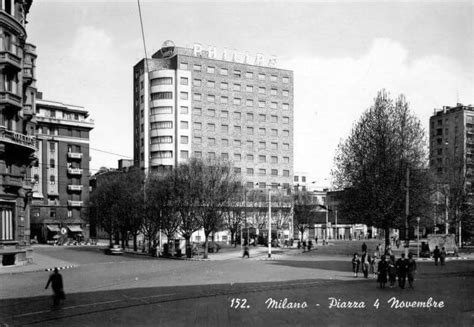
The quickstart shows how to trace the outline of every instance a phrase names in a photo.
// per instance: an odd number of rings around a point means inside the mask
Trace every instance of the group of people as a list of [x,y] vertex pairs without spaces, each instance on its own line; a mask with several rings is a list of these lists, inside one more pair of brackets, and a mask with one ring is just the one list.
[[362,270],[363,276],[367,279],[370,272],[376,277],[381,289],[385,287],[388,282],[391,288],[395,287],[396,281],[398,277],[398,284],[400,288],[404,289],[408,278],[409,288],[414,288],[414,277],[417,269],[415,261],[411,252],[406,259],[405,254],[401,254],[401,257],[397,260],[393,254],[386,251],[378,260],[378,252],[377,250],[372,258],[367,251],[367,247],[364,242],[362,246],[362,256],[355,252],[352,259],[352,269],[355,277],[357,277],[360,269]]
[[436,246],[433,252],[433,256],[435,264],[436,265],[438,265],[438,261],[440,261],[440,264],[443,266],[445,263],[446,256],[447,254],[445,248],[446,247],[442,247],[441,252],[438,247],[439,246]]

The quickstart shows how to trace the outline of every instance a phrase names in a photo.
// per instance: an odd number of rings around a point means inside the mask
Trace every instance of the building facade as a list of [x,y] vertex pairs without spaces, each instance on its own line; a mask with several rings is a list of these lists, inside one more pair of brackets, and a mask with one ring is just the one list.
[[90,158],[89,135],[94,126],[93,120],[88,119],[88,111],[82,107],[53,101],[43,100],[39,92],[36,104],[36,113],[38,142],[37,161],[32,168],[32,177],[35,182],[33,189],[33,198],[31,212],[31,229],[32,237],[39,242],[65,242],[69,240],[80,240],[89,238],[89,230],[87,221],[84,217],[87,213],[85,209],[89,194],[89,164]]
[[26,43],[26,18],[32,3],[32,0],[3,0],[0,5],[0,77],[1,81],[0,86],[0,258],[3,266],[23,263],[29,260],[31,251],[29,247],[30,241],[30,217],[29,208],[32,190],[31,176],[29,174],[29,168],[35,161],[36,142],[35,133],[35,63],[36,59],[35,46]]
[[134,161],[136,166],[152,171],[170,168],[191,157],[206,158],[220,158],[231,161],[235,170],[242,178],[248,188],[256,187],[257,183],[259,188],[278,187],[290,188],[293,180],[293,72],[263,65],[254,65],[224,58],[218,59],[213,49],[205,51],[196,46],[194,49],[177,47],[168,40],[149,60],[142,60],[134,66]]
[[430,151],[429,156],[431,173],[437,178],[437,191],[433,198],[434,202],[434,225],[444,226],[444,232],[447,233],[450,231],[449,221],[450,222],[449,209],[453,204],[449,202],[450,193],[454,194],[461,191],[472,197],[474,178],[474,107],[471,105],[466,106],[459,103],[453,107],[446,106],[441,109],[435,109],[433,114],[430,118]]

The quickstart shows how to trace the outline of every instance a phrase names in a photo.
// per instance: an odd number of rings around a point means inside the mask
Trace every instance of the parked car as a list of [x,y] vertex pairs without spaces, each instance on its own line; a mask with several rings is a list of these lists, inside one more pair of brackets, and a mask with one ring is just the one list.
[[120,245],[112,245],[114,246],[105,249],[105,254],[110,255],[122,255],[124,252]]
[[[208,242],[208,252],[211,253],[216,253],[220,250],[221,246],[218,244],[214,242]],[[205,248],[205,244],[203,242],[202,246],[203,250]]]

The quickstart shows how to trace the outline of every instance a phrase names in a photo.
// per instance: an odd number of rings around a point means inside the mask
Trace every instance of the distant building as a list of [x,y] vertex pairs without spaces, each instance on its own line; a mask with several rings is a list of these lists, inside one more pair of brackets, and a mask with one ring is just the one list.
[[135,166],[151,171],[158,171],[171,168],[191,157],[204,158],[220,158],[231,161],[236,172],[241,175],[247,187],[252,188],[258,184],[259,188],[277,187],[290,188],[293,181],[293,72],[258,63],[238,62],[229,58],[218,58],[213,50],[206,50],[177,47],[170,40],[149,59],[138,62],[134,67],[134,156]]
[[32,189],[31,177],[29,169],[36,159],[35,154],[37,147],[35,134],[36,60],[36,50],[35,46],[26,42],[27,35],[26,31],[27,15],[32,4],[32,0],[3,0],[0,4],[0,77],[1,81],[0,86],[0,255],[1,265],[8,265],[21,264],[31,259],[30,236],[30,205]]
[[453,107],[445,106],[441,109],[435,109],[433,116],[430,117],[430,145],[429,160],[431,172],[437,177],[438,185],[438,191],[433,198],[435,205],[435,224],[444,224],[446,231],[449,230],[449,223],[446,219],[444,203],[446,200],[445,194],[449,194],[449,188],[454,186],[465,189],[467,192],[472,194],[473,190],[474,176],[474,106],[470,105],[464,105],[459,103]]
[[85,218],[86,212],[85,208],[89,195],[90,132],[94,127],[93,121],[88,118],[89,114],[87,110],[79,106],[41,99],[41,93],[36,103],[36,112],[38,143],[37,162],[32,169],[32,176],[35,182],[33,189],[33,200],[31,210],[31,224],[32,236],[40,242],[54,242],[59,234],[64,238],[79,240],[89,237],[88,223]]

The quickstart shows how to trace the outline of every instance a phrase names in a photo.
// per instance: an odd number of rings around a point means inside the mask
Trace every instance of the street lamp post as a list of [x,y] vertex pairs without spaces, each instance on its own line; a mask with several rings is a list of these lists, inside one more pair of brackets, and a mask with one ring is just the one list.
[[268,194],[269,192],[269,211],[268,228],[268,258],[271,258],[271,189],[270,187]]
[[417,258],[421,257],[420,256],[419,241],[419,227],[420,217],[417,217]]
[[408,257],[409,241],[408,230],[409,226],[408,226],[409,206],[409,167],[407,167],[406,176],[406,206],[405,225],[405,257]]

